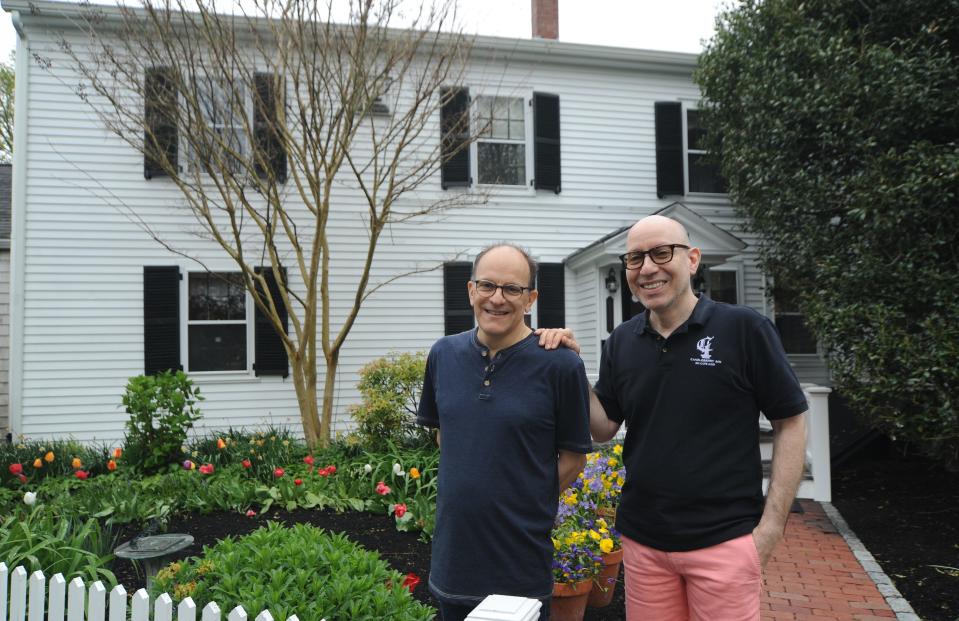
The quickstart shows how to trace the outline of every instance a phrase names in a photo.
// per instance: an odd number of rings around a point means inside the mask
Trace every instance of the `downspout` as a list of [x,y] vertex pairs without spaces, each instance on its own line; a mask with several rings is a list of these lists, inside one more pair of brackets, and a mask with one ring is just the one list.
[[14,437],[23,434],[22,402],[23,372],[24,292],[26,249],[26,185],[27,167],[29,80],[30,65],[29,60],[30,53],[19,11],[11,11],[11,17],[17,36],[15,67],[14,154],[12,159],[11,192],[10,315],[9,406],[9,425]]

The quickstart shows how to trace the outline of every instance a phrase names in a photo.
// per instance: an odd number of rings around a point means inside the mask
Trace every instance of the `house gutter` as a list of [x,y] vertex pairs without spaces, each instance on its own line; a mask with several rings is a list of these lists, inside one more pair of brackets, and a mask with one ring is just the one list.
[[15,436],[22,433],[22,403],[25,262],[26,254],[25,240],[26,216],[26,184],[28,153],[28,110],[30,65],[29,61],[30,51],[19,11],[13,10],[10,15],[17,34],[16,57],[15,61],[16,85],[14,128],[14,155],[12,159],[11,192],[10,318],[9,405],[9,429]]

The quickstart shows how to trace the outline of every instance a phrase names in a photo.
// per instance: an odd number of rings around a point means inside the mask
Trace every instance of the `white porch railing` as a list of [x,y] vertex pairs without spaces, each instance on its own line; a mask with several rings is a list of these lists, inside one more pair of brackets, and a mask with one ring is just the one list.
[[809,498],[822,502],[831,502],[831,463],[829,425],[829,410],[828,397],[831,392],[831,388],[813,384],[803,384],[809,408],[807,419],[807,440],[806,459],[811,478],[802,481],[797,495],[801,498]]
[[[146,589],[139,589],[129,600],[130,612],[128,616],[128,596],[123,586],[117,586],[107,595],[106,589],[99,580],[87,588],[81,578],[74,578],[68,585],[61,574],[56,574],[47,582],[42,572],[37,571],[28,577],[26,569],[21,566],[9,571],[5,563],[0,562],[0,621],[150,621],[174,621],[174,608],[172,599],[166,592],[158,597],[152,607]],[[176,621],[196,621],[198,610],[192,599],[186,597],[176,608]],[[200,621],[221,621],[221,608],[212,601],[204,607],[200,617]],[[227,621],[248,621],[248,615],[241,606],[237,606],[227,616]],[[273,621],[272,615],[266,609],[255,616],[255,621]],[[285,621],[299,621],[294,614]]]

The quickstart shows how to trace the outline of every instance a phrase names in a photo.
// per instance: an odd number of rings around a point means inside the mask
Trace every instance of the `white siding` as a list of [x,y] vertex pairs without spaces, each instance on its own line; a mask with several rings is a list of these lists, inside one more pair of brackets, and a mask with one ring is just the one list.
[[[26,159],[27,204],[25,209],[22,423],[17,431],[33,438],[68,434],[82,440],[120,438],[126,416],[119,404],[126,379],[143,371],[142,266],[187,264],[158,245],[129,217],[131,213],[149,223],[160,237],[217,268],[229,267],[218,247],[192,234],[193,222],[168,179],[143,180],[141,157],[102,127],[94,114],[69,88],[76,82],[52,37],[40,29],[28,32],[32,51],[52,61],[51,70],[30,63],[30,128]],[[673,202],[656,198],[653,105],[656,100],[695,100],[699,94],[689,75],[554,64],[545,55],[536,62],[476,65],[468,80],[473,94],[546,92],[560,95],[562,148],[562,194],[510,188],[496,192],[488,205],[456,209],[439,216],[390,227],[379,244],[372,282],[455,259],[464,260],[487,242],[505,239],[528,246],[539,261],[557,262],[609,233]],[[442,269],[404,277],[377,292],[364,307],[341,354],[335,394],[337,429],[348,427],[346,408],[359,399],[354,387],[358,368],[386,352],[426,350],[443,332]],[[299,427],[299,414],[291,381],[278,378],[196,378],[205,395],[203,427],[275,424]],[[333,241],[332,306],[336,330],[352,300],[366,243],[362,204],[344,193],[330,219],[329,232]],[[589,374],[594,374],[598,358],[597,309],[598,283],[592,270],[567,271],[567,319],[580,337]],[[762,310],[761,276],[749,254],[755,247],[726,200],[687,197],[684,204],[750,244],[744,264],[746,303]],[[438,181],[420,192],[424,200],[442,196]]]

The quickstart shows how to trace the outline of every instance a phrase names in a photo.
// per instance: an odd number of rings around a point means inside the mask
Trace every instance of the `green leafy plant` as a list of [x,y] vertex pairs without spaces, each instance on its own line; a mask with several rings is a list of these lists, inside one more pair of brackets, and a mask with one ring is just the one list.
[[10,568],[22,565],[30,572],[39,570],[49,577],[60,572],[67,581],[77,576],[91,581],[102,580],[114,586],[117,582],[115,576],[106,567],[112,557],[112,542],[107,532],[103,531],[95,518],[72,519],[47,510],[40,504],[31,510],[22,510],[5,518],[0,525],[0,557]]
[[0,480],[6,486],[18,489],[25,485],[34,486],[51,477],[75,477],[75,472],[81,470],[91,476],[109,472],[108,463],[111,458],[111,448],[97,444],[82,444],[74,440],[40,441],[21,439],[14,443],[0,443]]
[[351,414],[357,425],[356,434],[360,443],[367,448],[375,450],[385,449],[391,444],[401,444],[409,442],[422,442],[429,437],[429,433],[415,425],[415,415],[422,389],[425,367],[425,353],[397,353],[370,362],[360,370],[360,380],[357,386],[363,398],[361,405],[351,407]]
[[145,473],[154,473],[166,468],[173,463],[179,461],[188,431],[201,416],[196,404],[204,398],[183,371],[166,371],[155,375],[140,375],[130,379],[121,401],[130,417],[126,425],[127,430],[124,453],[129,464]]
[[159,572],[151,590],[154,597],[166,591],[179,600],[189,596],[201,607],[212,600],[230,607],[241,605],[250,615],[268,609],[274,618],[286,618],[294,613],[303,621],[318,621],[322,619],[384,619],[427,621],[433,618],[436,611],[414,600],[403,584],[403,575],[389,569],[376,553],[364,550],[342,535],[329,533],[312,526],[299,524],[289,528],[273,522],[239,539],[227,538],[205,549],[202,557],[171,565]]

